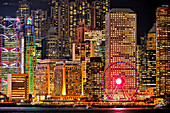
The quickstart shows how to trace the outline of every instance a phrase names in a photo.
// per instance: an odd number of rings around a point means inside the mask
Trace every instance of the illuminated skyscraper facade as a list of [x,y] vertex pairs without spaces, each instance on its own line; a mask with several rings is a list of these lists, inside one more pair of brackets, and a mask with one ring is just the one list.
[[90,57],[90,63],[87,63],[87,80],[85,84],[84,85],[84,89],[85,95],[89,97],[94,96],[99,98],[103,98],[104,97],[104,93],[102,88],[101,81],[104,69],[104,64],[101,60],[101,57]]
[[168,5],[163,5],[162,7],[158,7],[156,11],[156,88],[157,95],[161,95],[170,94],[170,85],[169,87],[170,81],[170,47],[170,41],[169,43],[170,37],[170,9]]
[[156,26],[154,25],[149,32],[147,36],[146,52],[146,56],[147,68],[146,74],[145,81],[143,85],[145,84],[146,87],[152,87],[154,91],[155,95],[156,93]]
[[21,24],[19,19],[17,18],[4,18],[4,19],[0,21],[0,26],[1,24],[0,31],[0,91],[5,94],[7,93],[7,75],[13,73],[23,73],[24,65],[24,57],[23,59],[24,53],[24,45],[23,32],[21,32]]
[[51,97],[54,93],[54,72],[55,62],[60,60],[58,59],[43,59],[45,60],[40,60],[40,62],[36,67],[35,82],[35,94],[37,97],[51,95]]
[[[105,42],[105,67],[109,66],[111,63],[120,62],[122,61],[127,63],[134,67],[136,70],[136,28],[137,30],[136,23],[136,16],[135,12],[130,9],[122,8],[113,8],[107,14],[105,18],[106,22],[105,27],[105,33],[106,37]],[[122,76],[122,80],[124,76],[129,76],[129,79],[130,77],[132,81],[126,80],[128,81],[128,85],[124,86],[127,87],[130,83],[133,87],[137,87],[137,77],[133,70],[125,66],[121,66],[119,63],[115,65],[115,67],[110,66],[110,70],[108,70],[108,75],[112,77],[112,80],[115,80],[117,76],[118,77]],[[117,83],[114,81],[110,81],[106,79],[105,80],[106,85],[103,87],[109,87],[110,89]],[[121,99],[122,99],[124,95],[121,91],[123,90],[119,89],[116,91],[119,93],[115,94],[115,95],[114,99],[119,99],[119,95]],[[130,73],[131,73],[131,75],[127,74]],[[129,88],[128,91],[130,91]]]
[[80,24],[75,26],[75,31],[74,42],[76,43],[80,43],[84,41],[84,36],[86,35],[84,35],[86,31],[90,31],[90,25],[86,25],[82,22],[80,22],[78,23]]
[[82,77],[83,75],[83,82],[87,82],[86,81],[87,75],[86,77],[87,73],[86,74],[87,70],[87,63],[90,63],[90,57],[91,57],[94,50],[92,47],[92,46],[89,41],[88,42],[80,43],[73,43],[73,52],[72,57],[73,61],[81,61],[83,72]]
[[55,68],[54,87],[55,87],[54,94],[56,96],[64,96],[62,95],[69,96],[81,96],[83,93],[82,75],[82,71],[81,62],[77,61],[57,61],[56,64]]
[[41,60],[42,56],[41,57],[42,53],[42,29],[44,28],[41,28],[46,26],[43,26],[43,21],[46,20],[47,20],[47,11],[44,11],[40,9],[36,9],[38,10],[31,10],[31,16],[33,17],[34,23],[34,27],[35,39],[37,50],[37,61],[39,62]]
[[30,15],[30,3],[26,0],[22,0],[20,1],[19,2],[19,8],[16,13],[17,14],[17,18],[20,18],[21,20],[21,24],[24,24],[25,22],[26,17]]
[[60,56],[61,52],[60,47],[61,49],[60,45],[60,41],[59,43],[58,37],[56,33],[56,31],[54,27],[51,27],[48,31],[47,35],[46,36],[43,40],[42,43],[43,41],[43,54],[42,52],[43,59],[56,59],[62,56]]
[[21,100],[27,100],[29,99],[29,95],[28,91],[29,93],[28,80],[28,74],[8,74],[8,89],[7,87],[8,91],[7,96],[8,96],[10,101],[13,100],[15,100],[17,102],[21,102]]
[[92,14],[91,21],[91,28],[93,29],[100,30],[104,30],[105,28],[105,15],[109,12],[110,6],[110,0],[95,0],[97,1],[92,1],[92,9],[91,14],[92,12],[91,16]]
[[24,45],[25,49],[25,58],[24,56],[25,62],[25,69],[24,67],[25,71],[24,70],[25,74],[29,74],[29,94],[34,94],[34,86],[35,88],[34,83],[35,69],[37,62],[37,56],[36,54],[37,50],[36,52],[35,38],[34,29],[33,20],[31,16],[28,16],[26,20],[26,22],[24,28],[24,40],[25,38],[24,42],[25,46]]
[[102,62],[105,63],[105,31],[103,30],[93,30],[85,32],[85,39],[83,40],[88,41],[90,41],[91,46],[94,46],[91,48],[95,49],[93,50],[94,52],[92,54],[93,57],[101,57]]
[[131,9],[121,8],[114,8],[110,10],[110,11],[106,16],[106,33],[105,31],[106,36],[105,47],[106,47],[105,52],[105,66],[108,66],[110,63],[118,61],[124,61],[130,64],[136,68],[136,14]]

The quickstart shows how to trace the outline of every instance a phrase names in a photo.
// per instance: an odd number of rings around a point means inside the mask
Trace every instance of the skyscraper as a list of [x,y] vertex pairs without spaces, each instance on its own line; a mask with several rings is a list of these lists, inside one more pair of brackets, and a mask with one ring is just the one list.
[[[107,90],[110,94],[110,90],[113,93],[112,88],[116,89],[113,91],[118,91],[112,95],[115,95],[112,97],[106,98],[108,99],[112,99],[112,98],[117,100],[121,99],[125,99],[129,97],[130,96],[125,96],[127,95],[122,92],[121,86],[126,87],[133,86],[129,89],[127,89],[127,92],[130,92],[132,95],[132,92],[136,91],[137,83],[137,76],[135,72],[134,71],[136,68],[136,16],[135,12],[130,9],[122,8],[113,8],[107,14],[105,20],[106,20],[105,29],[106,40],[105,41],[105,67],[109,67],[111,69],[105,68],[109,70],[106,71],[104,82],[104,87],[109,89]],[[123,81],[122,85],[118,86],[117,83],[119,83],[115,80],[119,79]],[[124,64],[126,63],[121,63],[123,64],[122,66],[120,62],[125,62],[132,67],[134,68],[132,69]],[[129,80],[125,79],[128,75]],[[109,66],[113,64],[117,64],[113,66]],[[127,85],[124,84],[127,82]],[[109,79],[106,78],[109,77]],[[114,63],[117,62],[119,63]],[[117,86],[118,88],[115,87]]]
[[25,48],[24,53],[25,57],[24,55],[25,63],[25,69],[24,67],[25,71],[24,72],[29,75],[29,94],[34,94],[34,81],[35,71],[36,67],[35,69],[37,62],[37,58],[36,51],[37,53],[36,49],[35,40],[34,27],[33,20],[31,16],[29,16],[26,18],[26,22],[24,28],[24,46]]
[[136,16],[135,12],[130,9],[122,8],[112,8],[108,14],[107,12],[106,19],[106,33],[105,31],[106,37],[105,45],[106,50],[105,55],[105,66],[108,66],[110,63],[118,61],[124,61],[130,64],[136,68]]
[[48,31],[47,35],[46,36],[43,40],[42,42],[43,46],[42,58],[45,59],[57,59],[61,57],[60,55],[61,53],[60,47],[61,49],[60,45],[61,45],[58,39],[58,37],[56,33],[56,31],[54,27],[51,27]]
[[93,47],[92,46],[89,41],[88,42],[80,43],[73,43],[73,48],[72,52],[73,50],[72,57],[73,61],[81,61],[83,71],[82,69],[83,73],[82,72],[83,82],[86,82],[87,75],[86,77],[87,73],[86,74],[87,69],[87,63],[90,63],[90,57],[91,57],[93,52],[91,52],[95,50],[91,48]]
[[90,31],[86,31],[85,33],[85,37],[84,35],[85,39],[83,40],[88,41],[90,41],[91,46],[93,46],[92,48],[94,49],[91,57],[101,57],[102,62],[105,63],[105,31],[103,30],[92,30]]
[[23,73],[24,65],[24,57],[23,59],[24,53],[24,45],[23,32],[21,32],[21,26],[20,19],[16,18],[4,18],[4,19],[0,21],[1,26],[0,31],[0,91],[5,94],[7,93],[7,75],[13,73]]
[[144,80],[142,81],[145,81],[143,85],[145,84],[146,87],[151,87],[153,88],[155,92],[154,92],[156,95],[156,26],[154,25],[149,32],[147,36],[147,41],[146,54],[147,70],[146,69],[147,74],[146,72],[146,77],[142,79]]
[[80,22],[78,23],[80,24],[75,26],[75,31],[74,42],[77,43],[82,43],[84,40],[84,36],[86,31],[90,31],[90,25],[85,25],[84,22]]
[[170,86],[167,84],[170,84],[170,41],[169,43],[170,37],[170,9],[168,5],[163,5],[162,7],[158,7],[156,11],[156,84],[157,88],[156,89],[157,95],[163,95],[170,94]]
[[35,94],[38,100],[41,96],[44,97],[48,95],[49,96],[53,96],[54,94],[55,87],[54,86],[54,72],[55,62],[60,60],[58,59],[43,59],[45,60],[40,60],[40,62],[36,67],[35,82]]
[[71,57],[71,42],[69,36],[69,0],[59,0],[58,13],[58,34],[61,50],[61,57],[69,57],[67,58]]
[[47,11],[44,11],[40,9],[36,9],[38,10],[31,10],[31,16],[33,17],[34,23],[34,28],[35,38],[35,42],[37,49],[37,61],[39,62],[41,60],[42,56],[41,57],[42,53],[42,33],[43,35],[42,30],[44,28],[41,28],[46,26],[43,26],[43,21],[46,20],[47,20]]
[[54,94],[56,96],[81,96],[83,93],[82,76],[82,72],[81,63],[78,61],[60,61],[56,62],[55,70],[55,74],[54,81],[55,79],[54,86],[55,87]]
[[92,1],[92,7],[91,16],[92,14],[91,21],[91,28],[93,29],[100,30],[104,30],[105,28],[105,15],[109,12],[110,8],[110,0],[95,0],[97,1]]
[[101,57],[90,57],[90,63],[87,63],[87,80],[85,84],[84,85],[84,89],[85,95],[89,97],[93,96],[95,97],[102,98],[104,97],[104,93],[102,88],[101,81],[104,69],[104,64],[101,60]]
[[21,22],[21,24],[24,24],[25,22],[25,18],[30,15],[30,3],[26,0],[23,0],[19,1],[19,8],[16,13],[17,17],[20,18]]

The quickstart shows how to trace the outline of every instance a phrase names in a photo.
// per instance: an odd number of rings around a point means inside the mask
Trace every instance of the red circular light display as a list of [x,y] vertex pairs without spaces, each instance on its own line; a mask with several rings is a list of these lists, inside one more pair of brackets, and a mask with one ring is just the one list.
[[119,78],[116,79],[116,84],[120,85],[122,82],[123,81]]

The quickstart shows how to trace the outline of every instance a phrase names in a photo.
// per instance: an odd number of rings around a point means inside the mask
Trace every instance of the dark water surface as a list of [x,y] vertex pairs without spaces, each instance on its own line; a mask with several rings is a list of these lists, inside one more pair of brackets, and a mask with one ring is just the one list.
[[51,107],[53,108],[47,107],[0,107],[0,113],[170,113],[170,108],[165,109],[161,109],[145,108],[93,108],[88,110],[83,107],[69,108],[57,108]]

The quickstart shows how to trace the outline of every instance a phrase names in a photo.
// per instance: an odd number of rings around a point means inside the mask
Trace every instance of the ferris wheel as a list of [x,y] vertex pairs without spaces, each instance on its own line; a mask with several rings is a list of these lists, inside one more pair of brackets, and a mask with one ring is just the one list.
[[109,66],[107,66],[103,73],[102,80],[102,87],[106,97],[104,97],[108,100],[114,100],[123,101],[127,100],[128,101],[132,100],[132,99],[137,91],[139,86],[139,81],[137,76],[137,72],[135,68],[131,65],[125,62],[121,61],[111,63]]

